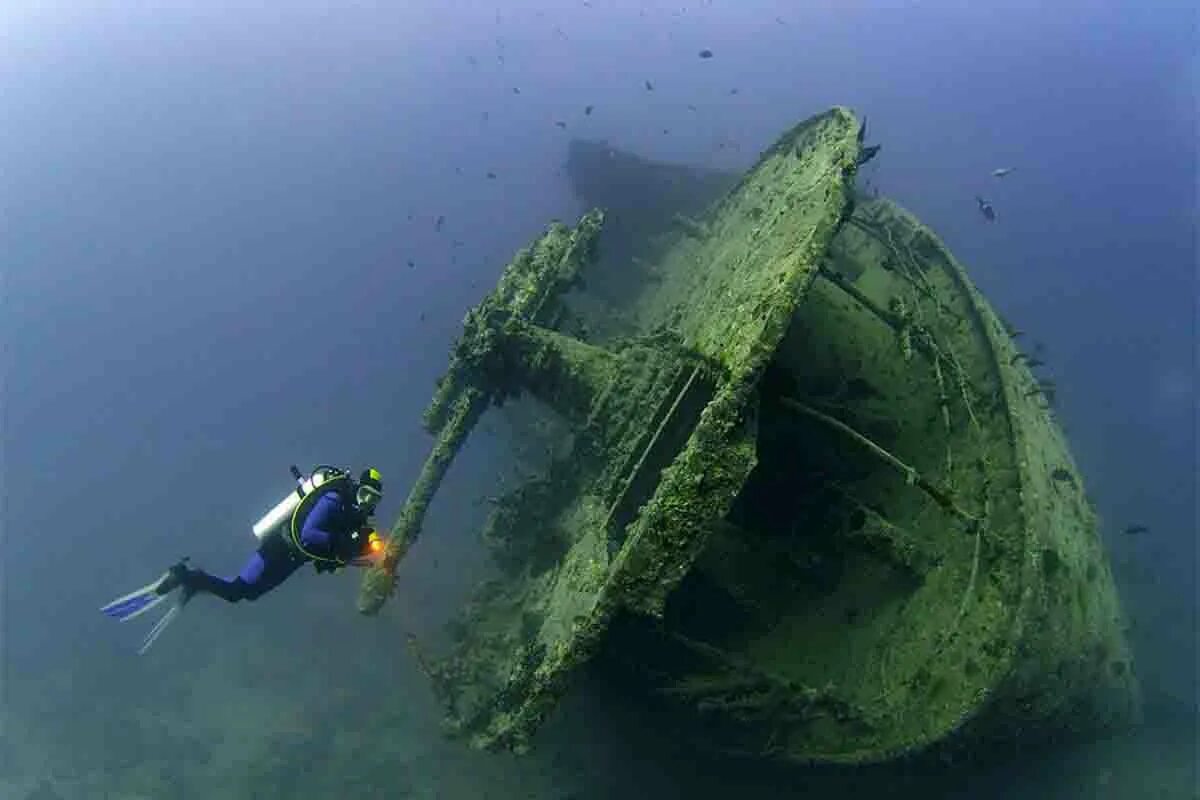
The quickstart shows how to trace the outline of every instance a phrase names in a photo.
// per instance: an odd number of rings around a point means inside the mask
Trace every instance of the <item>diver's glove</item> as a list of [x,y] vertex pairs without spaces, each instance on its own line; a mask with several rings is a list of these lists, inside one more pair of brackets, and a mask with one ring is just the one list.
[[324,560],[316,560],[314,563],[314,568],[317,573],[335,572],[344,565],[340,562]]

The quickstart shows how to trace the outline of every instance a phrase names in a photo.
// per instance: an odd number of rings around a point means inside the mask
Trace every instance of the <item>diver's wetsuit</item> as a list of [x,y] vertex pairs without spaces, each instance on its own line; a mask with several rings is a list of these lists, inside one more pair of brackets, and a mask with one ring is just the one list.
[[[267,535],[236,578],[224,579],[196,569],[189,569],[183,583],[190,591],[211,593],[229,602],[256,599],[282,583],[296,570],[311,559],[298,551],[279,530]],[[352,545],[351,535],[367,523],[367,514],[354,503],[352,498],[336,491],[330,491],[318,499],[306,518],[301,531],[301,541],[305,550],[319,557],[348,561],[360,554],[347,552]]]

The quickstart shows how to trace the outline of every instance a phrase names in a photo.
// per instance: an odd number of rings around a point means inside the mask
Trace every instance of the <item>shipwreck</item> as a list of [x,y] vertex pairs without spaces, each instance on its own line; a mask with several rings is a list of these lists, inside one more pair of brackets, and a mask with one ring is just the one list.
[[[550,466],[498,500],[480,537],[494,553],[498,571],[462,612],[455,648],[428,668],[452,729],[478,746],[522,750],[585,663],[599,664],[648,700],[677,710],[700,748],[800,763],[873,764],[937,747],[1022,737],[1078,735],[1124,725],[1138,715],[1138,690],[1117,595],[1094,513],[1045,393],[1005,326],[937,236],[894,202],[856,190],[856,172],[868,156],[863,125],[848,109],[834,108],[786,131],[743,176],[674,174],[708,192],[702,205],[589,211],[573,227],[556,223],[507,265],[495,289],[470,311],[424,420],[436,442],[392,532],[386,559],[363,580],[358,610],[377,613],[392,591],[396,565],[417,539],[427,508],[460,447],[488,409],[516,397],[533,397],[556,421]],[[627,227],[611,248],[605,242],[606,212]]]

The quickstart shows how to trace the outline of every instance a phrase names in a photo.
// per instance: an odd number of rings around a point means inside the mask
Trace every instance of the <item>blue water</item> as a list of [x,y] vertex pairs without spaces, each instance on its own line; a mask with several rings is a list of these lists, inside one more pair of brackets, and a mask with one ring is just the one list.
[[[461,597],[475,550],[467,505],[436,509],[388,615],[369,621],[351,614],[355,580],[302,575],[254,606],[199,606],[144,659],[133,656],[139,632],[97,614],[97,607],[185,555],[217,571],[235,572],[250,549],[249,525],[287,489],[289,463],[375,464],[390,488],[382,516],[395,513],[429,446],[419,418],[465,310],[493,283],[502,265],[553,217],[571,219],[581,211],[562,170],[569,137],[601,138],[647,157],[741,170],[786,127],[835,103],[865,114],[881,153],[864,174],[940,233],[999,311],[1045,345],[1066,430],[1099,510],[1128,613],[1147,704],[1146,728],[1132,737],[975,774],[952,773],[925,787],[926,796],[1191,797],[1196,717],[1196,418],[1197,24],[1191,3],[957,3],[583,2],[347,4],[177,3],[135,10],[118,3],[43,4],[11,0],[0,11],[0,322],[3,339],[3,715],[0,727],[0,796],[21,798],[38,786],[59,796],[250,797],[263,752],[304,765],[272,797],[340,797],[319,753],[305,751],[316,724],[339,727],[392,797],[788,796],[800,780],[696,763],[653,732],[635,741],[609,698],[579,695],[564,706],[539,754],[523,760],[476,755],[439,737],[434,706],[400,632],[436,629]],[[466,496],[491,479],[481,456],[446,486]],[[976,193],[993,200],[999,220],[988,226],[976,212]],[[810,796],[837,797],[842,789],[813,786]],[[1144,536],[1121,535],[1134,522],[1150,527]]]

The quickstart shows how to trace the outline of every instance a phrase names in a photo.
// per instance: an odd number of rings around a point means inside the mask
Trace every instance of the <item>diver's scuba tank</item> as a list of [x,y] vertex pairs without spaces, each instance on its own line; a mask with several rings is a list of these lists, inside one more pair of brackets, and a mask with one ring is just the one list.
[[292,491],[264,516],[253,525],[253,534],[261,541],[272,532],[290,523],[293,514],[303,499],[322,486],[334,480],[347,477],[348,471],[325,465],[318,466],[306,476],[293,464],[290,470],[297,484],[296,488]]

